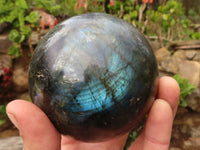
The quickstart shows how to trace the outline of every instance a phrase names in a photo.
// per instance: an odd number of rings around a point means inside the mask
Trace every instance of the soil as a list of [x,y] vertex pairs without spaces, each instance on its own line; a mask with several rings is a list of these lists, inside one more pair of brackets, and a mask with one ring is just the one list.
[[0,126],[0,138],[4,138],[8,137],[17,136],[19,135],[19,133],[16,127],[8,120],[7,119],[6,123]]
[[172,135],[171,143],[171,147],[176,147],[181,149],[179,150],[200,150],[200,113],[192,111],[191,109],[183,108],[179,107],[177,114],[174,121]]

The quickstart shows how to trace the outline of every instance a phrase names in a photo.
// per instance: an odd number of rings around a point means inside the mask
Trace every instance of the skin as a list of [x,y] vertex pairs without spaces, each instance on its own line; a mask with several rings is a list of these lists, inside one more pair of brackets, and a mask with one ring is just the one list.
[[[35,105],[27,101],[23,100],[14,100],[7,105],[7,113],[10,119],[13,123],[19,130],[19,131],[24,143],[24,150],[85,150],[89,150],[93,149],[98,150],[123,150],[124,145],[126,141],[128,134],[126,134],[108,141],[99,143],[84,143],[76,140],[71,137],[67,136],[63,136],[57,131],[43,111]],[[129,150],[168,150],[170,142],[173,121],[176,113],[180,91],[179,87],[176,81],[169,77],[163,77],[159,79],[158,94],[157,98],[153,104],[148,116],[145,126],[142,132],[136,140],[130,147]]]

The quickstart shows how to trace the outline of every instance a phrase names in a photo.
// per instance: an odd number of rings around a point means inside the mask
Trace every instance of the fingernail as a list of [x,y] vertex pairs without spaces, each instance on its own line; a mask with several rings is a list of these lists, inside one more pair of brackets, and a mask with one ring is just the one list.
[[17,121],[14,115],[10,113],[7,114],[10,119],[17,129],[19,129],[19,126]]

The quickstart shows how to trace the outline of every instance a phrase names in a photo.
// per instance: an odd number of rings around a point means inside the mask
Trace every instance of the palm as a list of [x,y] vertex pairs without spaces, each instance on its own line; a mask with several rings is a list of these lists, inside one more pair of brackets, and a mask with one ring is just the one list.
[[127,138],[127,135],[123,135],[123,136],[118,137],[114,139],[104,142],[98,143],[86,143],[78,141],[75,140],[69,137],[66,137],[62,136],[62,139],[61,144],[62,150],[89,150],[93,149],[98,150],[123,150],[123,148]]

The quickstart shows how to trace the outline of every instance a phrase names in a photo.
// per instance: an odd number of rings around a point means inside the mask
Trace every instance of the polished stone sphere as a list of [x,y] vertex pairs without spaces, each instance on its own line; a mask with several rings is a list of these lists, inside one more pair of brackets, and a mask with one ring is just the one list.
[[155,97],[157,88],[157,78],[158,72],[155,57],[151,47],[148,42],[138,30],[128,23],[116,17],[102,13],[93,13],[89,14],[84,14],[70,18],[56,26],[42,38],[35,50],[30,64],[29,73],[29,83],[30,93],[32,101],[44,111],[60,133],[71,136],[78,140],[89,142],[95,142],[107,140],[125,133],[138,126],[148,112]]

